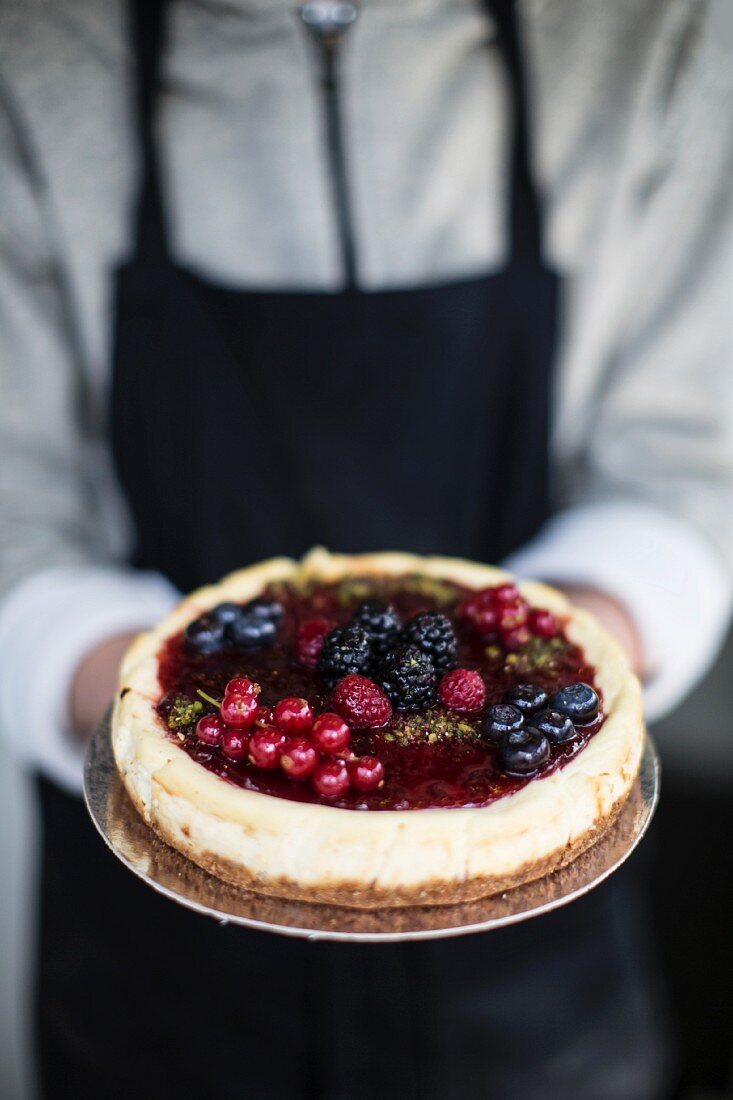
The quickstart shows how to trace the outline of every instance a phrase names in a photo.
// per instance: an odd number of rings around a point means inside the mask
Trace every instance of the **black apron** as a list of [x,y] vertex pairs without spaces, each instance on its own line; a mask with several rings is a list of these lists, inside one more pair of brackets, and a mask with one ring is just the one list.
[[[176,264],[169,249],[152,124],[160,43],[158,4],[138,2],[139,115],[143,170],[134,253],[117,277],[112,432],[118,471],[137,526],[136,565],[161,570],[185,591],[249,562],[323,543],[336,550],[401,549],[495,561],[530,538],[548,514],[548,410],[559,282],[542,261],[540,207],[528,167],[525,101],[512,4],[498,3],[494,11],[512,93],[513,121],[508,219],[511,243],[505,265],[491,276],[416,289],[366,293],[351,285],[339,293],[255,292],[216,286]],[[625,962],[635,940],[608,889],[547,919],[498,933],[433,943],[377,947],[304,943],[209,923],[158,898],[115,863],[67,797],[43,783],[46,826],[40,997],[43,1075],[48,1094],[81,1097],[147,1095],[345,1100],[485,1097],[651,1097],[654,1053],[642,976]],[[648,1052],[635,1060],[625,1049],[645,1038]]]
[[135,563],[163,571],[185,591],[247,562],[285,553],[297,555],[319,542],[336,551],[388,549],[454,554],[495,562],[530,537],[548,514],[548,397],[556,324],[558,279],[542,262],[539,203],[527,169],[525,113],[514,26],[502,4],[503,43],[513,90],[515,125],[508,203],[509,255],[501,271],[490,276],[417,289],[363,292],[352,286],[339,293],[255,292],[216,287],[175,262],[170,253],[152,127],[157,49],[149,27],[158,5],[142,5],[146,33],[142,43],[140,140],[145,156],[134,256],[119,274],[112,431],[117,464],[139,535]]

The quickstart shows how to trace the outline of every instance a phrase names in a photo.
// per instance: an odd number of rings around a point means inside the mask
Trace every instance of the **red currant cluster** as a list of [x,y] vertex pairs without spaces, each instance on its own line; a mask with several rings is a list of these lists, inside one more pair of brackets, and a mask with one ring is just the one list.
[[317,794],[328,799],[341,798],[352,786],[361,791],[373,790],[382,783],[384,776],[383,764],[374,756],[357,757],[350,751],[351,729],[339,714],[327,712],[316,717],[307,699],[291,696],[283,698],[271,709],[258,703],[260,686],[244,676],[228,681],[218,713],[204,715],[197,723],[196,736],[203,744],[219,748],[224,756],[233,761],[247,760],[254,766],[265,769],[279,768],[294,781],[310,780]]
[[457,615],[466,622],[484,642],[498,642],[508,651],[518,650],[527,643],[532,635],[548,639],[558,634],[558,624],[556,618],[549,610],[531,607],[513,583],[506,583],[501,585],[480,590],[465,599],[458,607]]

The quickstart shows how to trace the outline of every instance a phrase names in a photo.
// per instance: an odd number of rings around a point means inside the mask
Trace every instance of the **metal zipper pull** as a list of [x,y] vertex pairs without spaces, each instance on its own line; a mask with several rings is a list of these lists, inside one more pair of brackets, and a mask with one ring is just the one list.
[[307,28],[320,37],[339,37],[349,26],[355,22],[358,15],[357,5],[353,3],[339,2],[335,0],[313,0],[313,2],[304,3],[299,6],[299,13],[302,21]]
[[338,237],[345,283],[350,289],[356,285],[356,263],[355,242],[349,195],[344,145],[339,77],[339,48],[343,35],[358,17],[358,5],[334,0],[314,0],[300,5],[298,11],[303,24],[317,44],[319,55],[326,142]]

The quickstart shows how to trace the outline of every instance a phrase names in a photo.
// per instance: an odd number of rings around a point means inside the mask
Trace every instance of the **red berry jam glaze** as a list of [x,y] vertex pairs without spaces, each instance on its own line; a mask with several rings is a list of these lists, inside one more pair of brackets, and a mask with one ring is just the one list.
[[[285,584],[270,585],[263,594],[279,599],[284,608],[275,643],[255,653],[226,651],[209,655],[194,654],[182,644],[182,633],[170,638],[159,653],[159,677],[163,696],[156,710],[167,731],[196,762],[242,788],[296,801],[322,803],[346,809],[395,810],[484,806],[556,771],[581,751],[603,723],[602,711],[593,723],[578,729],[572,741],[552,746],[549,762],[531,777],[506,776],[498,766],[495,746],[479,737],[484,711],[517,682],[532,682],[552,693],[573,682],[583,681],[596,687],[594,669],[585,661],[582,651],[567,640],[561,627],[555,639],[536,638],[514,653],[482,643],[468,625],[455,617],[455,608],[470,592],[457,584],[417,577],[355,579],[302,591]],[[195,736],[195,725],[168,731],[167,720],[176,698],[197,699],[197,688],[220,700],[229,679],[244,675],[260,685],[259,705],[271,708],[286,695],[308,699],[316,715],[329,710],[329,694],[317,670],[296,664],[293,640],[300,624],[315,618],[326,618],[339,625],[347,622],[358,603],[367,598],[388,599],[404,619],[421,610],[439,609],[453,619],[459,643],[459,666],[479,670],[486,686],[486,705],[477,715],[457,715],[437,704],[423,715],[395,713],[384,729],[352,732],[350,750],[358,756],[376,756],[384,766],[384,781],[377,789],[362,791],[353,786],[338,799],[322,799],[311,784],[294,781],[279,768],[261,769],[246,760],[229,760],[219,747],[204,744]],[[204,703],[204,711],[214,713],[214,707]]]

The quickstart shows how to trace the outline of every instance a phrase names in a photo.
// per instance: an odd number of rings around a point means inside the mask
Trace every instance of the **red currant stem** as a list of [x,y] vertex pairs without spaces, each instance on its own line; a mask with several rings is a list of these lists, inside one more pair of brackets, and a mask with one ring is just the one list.
[[218,708],[221,706],[221,701],[214,698],[209,695],[201,689],[197,689],[197,694],[203,698],[204,700]]

